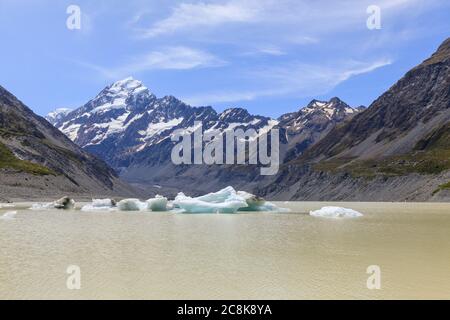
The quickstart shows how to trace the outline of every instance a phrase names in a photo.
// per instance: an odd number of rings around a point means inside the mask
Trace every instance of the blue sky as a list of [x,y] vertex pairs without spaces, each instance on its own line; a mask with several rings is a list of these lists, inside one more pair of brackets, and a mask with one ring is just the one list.
[[[109,83],[131,76],[144,82],[157,96],[172,95],[194,105],[211,105],[220,111],[228,107],[245,107],[253,113],[276,117],[283,113],[297,110],[314,98],[325,99],[336,96],[354,106],[369,104],[399,79],[403,74],[429,56],[443,40],[450,36],[450,0],[345,0],[341,1],[267,0],[221,0],[213,1],[127,0],[70,0],[0,0],[0,33],[1,37],[0,58],[0,84],[17,96],[37,113],[43,115],[58,107],[79,107],[93,97]],[[81,30],[70,30],[66,27],[67,7],[72,4],[81,7]],[[381,30],[369,30],[366,25],[369,4],[381,7]]]

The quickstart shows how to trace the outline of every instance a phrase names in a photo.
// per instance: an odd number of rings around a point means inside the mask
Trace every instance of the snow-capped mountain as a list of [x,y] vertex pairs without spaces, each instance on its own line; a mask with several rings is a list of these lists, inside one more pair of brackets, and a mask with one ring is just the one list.
[[64,117],[69,113],[73,110],[72,109],[66,108],[59,108],[50,113],[44,118],[48,121],[53,124],[57,123],[58,121]]
[[[244,108],[230,108],[218,114],[212,107],[192,107],[172,96],[158,98],[153,94],[141,82],[130,77],[115,83],[105,88],[93,99],[81,107],[66,114],[58,113],[58,117],[48,116],[49,120],[55,119],[52,123],[72,140],[86,150],[97,155],[119,171],[123,177],[130,181],[137,181],[147,184],[160,184],[173,178],[175,168],[171,162],[171,152],[175,144],[171,139],[175,130],[182,129],[188,132],[194,132],[196,120],[202,122],[203,130],[217,134],[223,134],[229,130],[240,128],[244,130],[255,129],[259,134],[267,132],[274,127],[280,129],[281,160],[287,160],[300,154],[308,147],[316,142],[337,124],[350,118],[358,112],[337,98],[333,98],[329,102],[314,101],[300,111],[282,116],[277,120],[262,116],[252,115]],[[194,182],[193,176],[206,174],[196,167],[193,173],[190,168],[183,168],[185,174]],[[182,172],[177,172],[177,179],[181,179]]]
[[325,136],[332,129],[338,124],[348,120],[358,113],[365,109],[363,107],[353,108],[336,97],[326,101],[312,100],[306,107],[302,108],[297,112],[286,114],[279,118],[279,127],[286,129],[285,154],[284,160],[287,161],[299,155],[309,147]]
[[[158,98],[154,95],[140,82],[130,77],[115,83],[105,88],[92,100],[83,106],[67,114],[56,118],[49,115],[48,120],[55,119],[52,123],[72,140],[85,149],[100,156],[116,168],[127,167],[139,153],[155,153],[151,150],[169,140],[173,131],[180,128],[193,131],[195,121],[202,121],[204,130],[218,130],[219,132],[240,127],[244,129],[253,128],[257,130],[264,128],[269,129],[279,122],[265,117],[250,115],[245,109],[233,108],[226,110],[222,113],[217,113],[212,107],[192,107],[172,96]],[[158,161],[164,161],[170,159],[170,150],[167,154],[157,154]]]

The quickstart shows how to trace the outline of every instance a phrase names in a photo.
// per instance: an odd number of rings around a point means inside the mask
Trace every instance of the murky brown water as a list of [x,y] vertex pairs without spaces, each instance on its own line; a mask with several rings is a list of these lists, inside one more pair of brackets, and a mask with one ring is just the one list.
[[[306,213],[313,209],[319,209],[326,203],[279,203],[294,210],[288,214],[253,213],[234,215],[186,215],[166,213],[97,213],[19,210],[13,221],[0,219],[0,298],[39,299],[99,299],[305,299],[400,298],[404,299],[431,298],[450,299],[450,204],[333,203],[365,213],[364,217],[351,220],[334,220],[310,217]],[[378,265],[381,269],[381,290],[368,290],[366,285],[368,265]],[[81,290],[68,290],[66,286],[68,265],[78,265],[81,270]],[[2,208],[0,216],[6,212],[18,209]]]

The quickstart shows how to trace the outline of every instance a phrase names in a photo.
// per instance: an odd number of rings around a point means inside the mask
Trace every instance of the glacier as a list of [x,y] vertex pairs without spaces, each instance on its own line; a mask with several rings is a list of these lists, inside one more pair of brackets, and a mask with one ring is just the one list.
[[363,214],[357,211],[350,209],[339,207],[333,207],[329,206],[331,207],[324,207],[319,210],[313,211],[310,212],[310,215],[314,217],[331,218],[354,218],[361,217],[364,215]]

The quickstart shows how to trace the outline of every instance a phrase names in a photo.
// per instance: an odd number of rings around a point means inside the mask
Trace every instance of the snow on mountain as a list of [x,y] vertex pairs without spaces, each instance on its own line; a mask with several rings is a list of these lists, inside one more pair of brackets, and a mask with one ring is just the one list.
[[72,109],[66,108],[58,108],[52,112],[48,113],[46,117],[44,118],[52,124],[54,125],[55,124],[62,118],[72,111]]
[[301,154],[308,148],[324,137],[333,128],[338,124],[349,120],[355,115],[363,110],[362,106],[358,108],[353,108],[336,97],[326,101],[312,100],[306,107],[302,108],[297,112],[291,113],[284,115],[279,118],[279,126],[285,130],[285,142],[286,146],[283,150],[282,155],[284,161],[288,161]]
[[[204,130],[217,130],[221,132],[239,127],[245,129],[252,128],[257,129],[272,127],[279,123],[264,117],[250,115],[247,110],[240,108],[231,108],[219,114],[211,107],[192,107],[172,96],[158,98],[154,95],[139,81],[130,77],[114,83],[102,90],[95,98],[76,110],[63,114],[51,122],[76,143],[87,150],[96,154],[115,167],[121,167],[123,162],[128,163],[134,159],[136,154],[151,149],[160,144],[169,141],[173,131],[177,129],[193,130],[196,121],[202,121]],[[170,150],[166,150],[164,154],[158,156],[159,161],[166,161],[170,155]]]
[[[306,107],[294,113],[284,115],[277,120],[262,116],[252,115],[245,109],[236,107],[227,109],[220,113],[216,112],[212,107],[192,107],[172,96],[158,98],[153,94],[140,82],[130,77],[112,84],[104,89],[93,99],[80,108],[62,115],[55,121],[55,125],[72,140],[86,150],[97,155],[121,173],[124,178],[130,181],[143,181],[150,185],[163,183],[173,175],[173,170],[177,170],[171,162],[171,152],[175,143],[171,140],[175,130],[181,129],[188,133],[194,132],[198,127],[198,122],[202,123],[203,131],[217,136],[239,128],[244,130],[253,129],[258,133],[249,139],[255,139],[274,128],[280,129],[281,147],[280,153],[282,161],[292,158],[317,141],[337,124],[351,117],[358,112],[337,98],[326,101],[313,101]],[[190,173],[186,172],[187,176],[204,174],[204,170],[198,167]],[[156,179],[152,173],[159,173]]]

